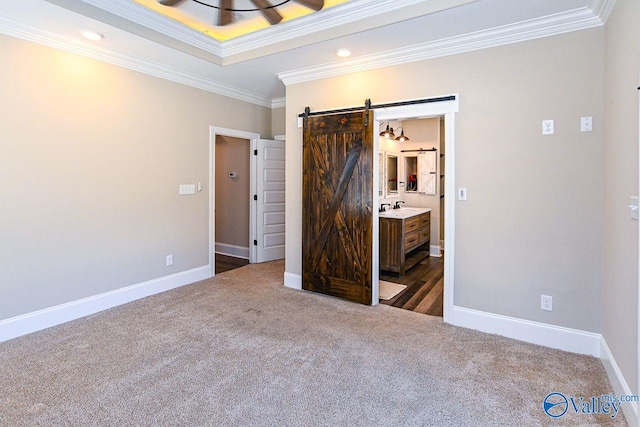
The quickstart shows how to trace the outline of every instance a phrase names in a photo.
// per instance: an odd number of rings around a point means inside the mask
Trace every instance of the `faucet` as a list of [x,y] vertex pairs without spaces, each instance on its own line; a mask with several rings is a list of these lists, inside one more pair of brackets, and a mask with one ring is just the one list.
[[400,209],[400,203],[406,203],[403,201],[396,201],[394,207],[393,205],[393,209]]
[[386,210],[385,206],[387,206],[391,207],[391,204],[387,203],[382,203],[379,212],[385,212]]

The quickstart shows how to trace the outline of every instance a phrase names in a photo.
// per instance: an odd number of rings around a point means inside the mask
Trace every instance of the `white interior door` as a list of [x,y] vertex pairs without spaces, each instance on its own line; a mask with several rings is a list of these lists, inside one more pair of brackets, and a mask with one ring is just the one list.
[[265,262],[284,258],[285,254],[285,140],[266,140],[258,139],[256,172],[257,190],[257,235],[256,239],[257,253],[257,263]]

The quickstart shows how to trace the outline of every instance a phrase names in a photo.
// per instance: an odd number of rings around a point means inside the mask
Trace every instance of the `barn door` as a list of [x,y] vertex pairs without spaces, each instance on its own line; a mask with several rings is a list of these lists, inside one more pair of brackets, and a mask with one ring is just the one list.
[[305,119],[303,143],[303,232],[302,244],[303,268],[303,289],[331,295],[366,304],[372,304],[372,229],[373,177],[372,173],[373,159],[373,118],[370,111],[310,117]]

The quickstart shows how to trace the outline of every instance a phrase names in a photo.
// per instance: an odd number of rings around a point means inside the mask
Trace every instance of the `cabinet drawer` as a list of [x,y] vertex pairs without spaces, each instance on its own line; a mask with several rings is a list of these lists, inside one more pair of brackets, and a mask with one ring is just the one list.
[[419,227],[427,226],[430,225],[430,212],[428,212],[418,216]]
[[428,227],[426,228],[422,228],[418,231],[419,237],[418,241],[421,244],[425,242],[430,240],[430,228]]
[[420,225],[420,216],[415,216],[409,218],[405,220],[405,233],[409,233],[410,232],[418,229]]
[[413,232],[406,233],[405,236],[405,242],[404,247],[405,251],[408,249],[413,247],[417,245],[419,240],[419,232],[417,231],[411,231]]

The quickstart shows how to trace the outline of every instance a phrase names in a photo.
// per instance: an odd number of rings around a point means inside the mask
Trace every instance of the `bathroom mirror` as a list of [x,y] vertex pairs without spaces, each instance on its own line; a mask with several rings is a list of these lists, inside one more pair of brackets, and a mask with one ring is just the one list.
[[386,156],[385,168],[386,176],[385,182],[386,186],[386,196],[398,196],[398,158],[396,154],[387,153]]
[[405,193],[417,193],[417,187],[418,165],[418,158],[416,154],[411,156],[404,156],[404,171]]

